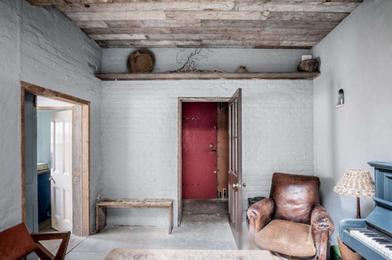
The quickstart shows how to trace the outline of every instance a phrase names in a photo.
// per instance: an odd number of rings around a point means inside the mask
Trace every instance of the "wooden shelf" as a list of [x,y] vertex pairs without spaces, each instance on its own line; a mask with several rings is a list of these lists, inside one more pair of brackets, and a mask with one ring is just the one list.
[[278,72],[280,73],[222,73],[216,72],[212,73],[206,72],[194,73],[133,73],[135,74],[123,73],[115,74],[111,73],[105,74],[103,73],[95,75],[100,79],[105,81],[128,80],[206,80],[229,79],[237,80],[240,79],[249,79],[286,80],[310,80],[318,77],[320,73],[316,72],[317,73],[292,72],[284,73]]

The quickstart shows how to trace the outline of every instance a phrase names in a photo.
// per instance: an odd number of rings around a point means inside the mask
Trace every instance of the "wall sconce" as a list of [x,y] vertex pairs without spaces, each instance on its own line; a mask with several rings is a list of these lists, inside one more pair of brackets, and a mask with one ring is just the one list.
[[338,97],[336,107],[337,108],[344,106],[345,100],[344,94],[344,90],[343,89],[339,89],[338,93]]

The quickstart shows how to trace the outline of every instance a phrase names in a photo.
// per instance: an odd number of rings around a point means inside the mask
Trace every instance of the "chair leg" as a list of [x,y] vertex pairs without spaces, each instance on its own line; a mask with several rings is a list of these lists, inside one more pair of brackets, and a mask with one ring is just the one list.
[[250,219],[249,217],[249,222],[248,237],[249,245],[249,249],[256,249],[256,246],[254,241],[255,231],[255,219],[251,217]]
[[[65,258],[66,252],[68,245],[70,237],[71,232],[67,232],[59,233],[61,232],[57,232],[53,233],[43,233],[31,234],[32,238],[36,242],[38,249],[36,253],[43,259],[50,259],[61,260]],[[60,245],[55,256],[52,255],[40,242],[40,241],[47,240],[58,240],[56,239],[60,239],[62,240]]]
[[328,242],[329,236],[328,231],[325,231],[320,234],[320,241],[318,251],[318,259],[321,260],[325,260],[327,259],[328,245],[329,244]]
[[37,249],[36,248],[35,252],[39,257],[40,259],[45,260],[50,260],[54,259],[54,257],[52,253],[44,247],[41,243],[37,242],[36,241]]
[[59,260],[64,259],[65,257],[69,242],[70,236],[70,231],[68,235],[68,236],[62,240],[62,241],[55,257],[56,260],[58,259]]

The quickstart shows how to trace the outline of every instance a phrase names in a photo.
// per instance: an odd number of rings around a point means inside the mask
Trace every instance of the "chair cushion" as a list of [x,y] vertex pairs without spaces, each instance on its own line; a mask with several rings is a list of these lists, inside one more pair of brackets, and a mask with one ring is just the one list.
[[255,244],[263,249],[272,251],[280,253],[288,256],[301,257],[313,257],[316,253],[316,248],[315,248],[312,236],[311,227],[310,225],[283,220],[272,220],[268,225],[255,234]]
[[314,176],[308,176],[279,173],[273,173],[270,197],[274,200],[275,204],[274,219],[282,219],[306,224],[310,224],[310,215],[314,205],[320,204],[319,188],[320,184],[319,178]]

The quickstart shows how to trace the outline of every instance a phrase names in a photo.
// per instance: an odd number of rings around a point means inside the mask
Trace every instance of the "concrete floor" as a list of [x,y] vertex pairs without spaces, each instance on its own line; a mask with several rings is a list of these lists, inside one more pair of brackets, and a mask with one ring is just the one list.
[[[233,250],[237,249],[230,227],[227,216],[218,212],[215,214],[205,214],[206,206],[198,203],[195,208],[200,214],[189,209],[184,213],[181,227],[174,229],[170,236],[167,232],[167,228],[147,227],[119,226],[107,227],[100,233],[84,238],[73,236],[70,242],[66,259],[103,259],[113,248],[137,248],[160,249],[210,249]],[[54,249],[54,245],[49,246]]]

